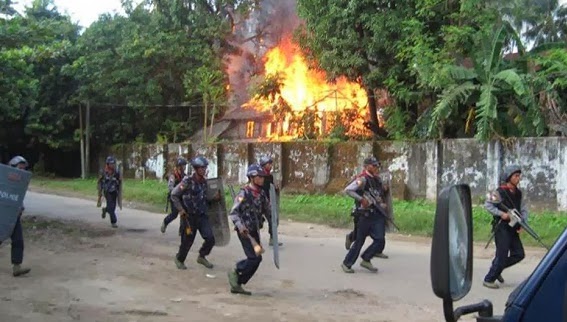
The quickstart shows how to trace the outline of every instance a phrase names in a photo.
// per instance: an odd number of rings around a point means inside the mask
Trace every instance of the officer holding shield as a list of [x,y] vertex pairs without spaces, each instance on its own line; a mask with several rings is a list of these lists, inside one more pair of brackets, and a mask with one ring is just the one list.
[[[273,164],[273,159],[267,155],[261,157],[259,163],[262,168],[265,172],[264,181],[262,188],[266,196],[271,203],[270,194],[269,192],[271,184],[274,184],[274,178],[271,172]],[[270,246],[273,246],[273,224],[271,220],[268,220],[268,226],[269,230],[268,231],[270,236],[269,243]],[[278,241],[278,245],[281,246],[284,244]],[[276,190],[279,191],[279,187],[276,187]],[[272,201],[277,203],[277,200]],[[261,220],[264,221],[264,219]]]
[[[13,267],[13,276],[16,277],[24,275],[30,272],[32,269],[23,267],[20,265],[23,263],[24,247],[23,231],[21,221],[21,216],[24,210],[23,206],[17,219],[16,224],[11,235],[11,260]],[[9,165],[16,168],[23,170],[27,169],[28,163],[24,158],[20,156],[16,156],[9,161]]]
[[106,213],[108,213],[110,217],[110,221],[113,228],[117,228],[117,217],[115,212],[118,199],[120,195],[122,187],[122,180],[120,172],[116,168],[116,160],[111,156],[107,156],[106,163],[104,170],[102,170],[97,184],[98,188],[98,198],[97,207],[101,207],[101,199],[104,194],[106,201],[106,207],[103,207],[101,217],[106,219]]
[[259,227],[261,218],[264,216],[271,222],[270,204],[268,199],[262,188],[265,179],[266,173],[259,164],[251,164],[247,170],[247,176],[250,183],[241,189],[235,199],[229,216],[233,223],[245,254],[246,258],[236,263],[236,266],[234,270],[229,271],[228,276],[231,293],[251,295],[251,292],[245,290],[242,286],[246,284],[250,280],[257,270],[262,260],[261,249],[261,241]]
[[204,242],[199,251],[197,262],[210,269],[213,268],[213,264],[209,262],[206,258],[210,253],[215,244],[215,240],[207,212],[209,201],[218,200],[222,197],[218,191],[211,200],[207,199],[207,195],[208,186],[206,178],[206,171],[208,166],[208,162],[206,158],[202,156],[197,156],[190,162],[195,172],[191,175],[187,174],[175,188],[171,191],[171,199],[181,218],[181,243],[177,254],[174,261],[178,269],[187,269],[184,263],[195,238],[198,230]]

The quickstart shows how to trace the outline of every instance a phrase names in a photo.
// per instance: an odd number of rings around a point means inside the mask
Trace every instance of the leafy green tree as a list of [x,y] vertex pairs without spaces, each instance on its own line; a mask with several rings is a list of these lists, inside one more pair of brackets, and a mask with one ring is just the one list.
[[446,70],[451,82],[443,91],[432,113],[429,131],[443,137],[448,127],[452,126],[454,131],[464,124],[458,120],[465,115],[465,132],[475,133],[475,137],[485,140],[498,136],[534,135],[542,135],[545,130],[545,122],[531,84],[538,81],[529,74],[514,67],[514,62],[509,62],[504,59],[504,45],[510,37],[516,38],[516,43],[520,44],[519,51],[520,55],[524,55],[524,50],[513,28],[509,24],[505,23],[496,27],[492,33],[487,33],[481,50],[474,56],[472,69],[463,66],[447,65]]
[[0,56],[2,76],[0,82],[2,117],[2,141],[8,142],[17,139],[20,144],[32,144],[40,149],[44,146],[52,148],[68,148],[74,144],[73,132],[75,127],[76,112],[66,101],[75,89],[74,79],[62,76],[62,68],[72,60],[71,49],[78,36],[78,27],[71,22],[69,18],[58,13],[52,1],[38,0],[25,10],[25,16],[17,16],[3,21],[0,30],[0,37],[3,41]]

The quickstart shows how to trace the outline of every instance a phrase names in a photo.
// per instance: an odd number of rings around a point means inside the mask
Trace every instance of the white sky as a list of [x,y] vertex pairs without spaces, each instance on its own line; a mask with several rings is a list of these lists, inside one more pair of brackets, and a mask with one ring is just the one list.
[[[67,12],[71,18],[71,20],[86,28],[93,22],[97,20],[99,15],[105,13],[111,13],[115,12],[124,14],[120,0],[55,0],[54,2],[59,12]],[[32,0],[13,0],[18,4],[14,6],[18,11],[23,12],[23,8],[26,6],[31,6]]]
[[[60,12],[67,12],[71,17],[72,21],[77,22],[82,26],[86,28],[93,22],[97,20],[100,14],[108,12],[112,13],[113,12],[123,13],[120,0],[55,0],[54,2]],[[22,11],[23,7],[27,5],[28,7],[34,0],[14,0],[18,3],[15,7],[18,11]],[[559,0],[559,4],[567,4],[567,0]]]

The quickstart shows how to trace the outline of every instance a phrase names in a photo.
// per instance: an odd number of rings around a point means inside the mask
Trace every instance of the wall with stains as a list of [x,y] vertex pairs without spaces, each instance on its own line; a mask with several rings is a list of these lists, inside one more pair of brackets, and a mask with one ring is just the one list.
[[219,145],[219,156],[222,164],[220,172],[223,179],[227,182],[242,184],[247,183],[246,171],[248,164],[248,143],[236,143],[232,144]]
[[330,164],[330,159],[329,146],[327,143],[317,142],[306,144],[302,142],[291,142],[283,144],[282,149],[282,187],[294,192],[322,192],[329,180]]
[[341,142],[329,147],[330,151],[330,163],[329,180],[326,186],[325,191],[329,193],[334,193],[342,191],[348,183],[352,181],[356,175],[362,171],[362,164],[364,159],[368,156],[374,154],[374,145],[370,142]]
[[189,159],[199,154],[209,159],[208,177],[216,177],[220,174],[227,184],[241,185],[247,183],[246,170],[249,164],[258,162],[261,155],[269,155],[274,159],[273,172],[276,183],[286,192],[321,193],[339,193],[353,177],[361,171],[363,159],[369,155],[374,154],[392,174],[392,193],[395,198],[404,199],[424,198],[434,200],[441,189],[451,184],[466,183],[470,185],[474,202],[481,202],[489,189],[493,189],[498,186],[503,167],[513,163],[522,166],[523,176],[520,184],[530,208],[567,211],[567,138],[552,137],[548,138],[523,138],[504,144],[499,141],[484,143],[471,139],[413,142],[384,141],[372,142],[343,142],[334,144],[319,142],[252,143],[227,143],[207,145],[197,144],[152,144],[142,145],[138,144],[114,146],[97,158],[101,169],[107,155],[113,155],[126,177],[163,179],[171,169],[177,157],[181,155]]

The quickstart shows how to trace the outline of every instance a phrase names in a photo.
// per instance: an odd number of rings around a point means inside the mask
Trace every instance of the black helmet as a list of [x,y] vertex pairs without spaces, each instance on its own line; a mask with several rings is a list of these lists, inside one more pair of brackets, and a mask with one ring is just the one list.
[[265,176],[267,175],[263,168],[258,164],[251,164],[250,166],[249,164],[247,171],[247,175],[248,177]]
[[510,166],[506,166],[502,174],[501,179],[502,182],[508,182],[511,176],[516,173],[520,173],[522,172],[520,166],[518,165],[508,165]]
[[181,157],[179,157],[176,162],[176,165],[179,166],[183,166],[183,167],[187,165],[187,160],[185,158]]
[[265,155],[261,157],[259,161],[259,165],[263,167],[267,164],[269,163],[273,163],[273,159],[270,157],[266,155]]
[[26,159],[21,156],[15,156],[9,161],[9,165],[13,167],[17,167],[18,164],[22,164],[23,163],[27,168],[28,164],[26,160]]
[[195,168],[202,167],[206,167],[208,166],[208,162],[206,158],[202,156],[198,156],[191,160],[191,165]]
[[115,164],[116,162],[115,158],[111,156],[109,156],[106,158],[106,162],[107,166],[109,164]]
[[365,158],[363,164],[366,165],[370,165],[379,166],[380,164],[376,157],[372,156]]

